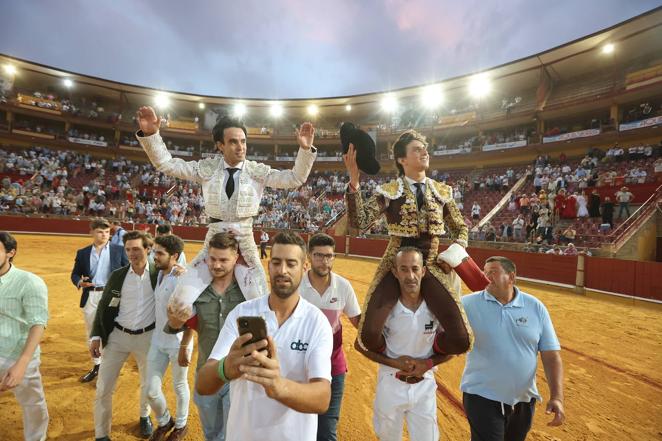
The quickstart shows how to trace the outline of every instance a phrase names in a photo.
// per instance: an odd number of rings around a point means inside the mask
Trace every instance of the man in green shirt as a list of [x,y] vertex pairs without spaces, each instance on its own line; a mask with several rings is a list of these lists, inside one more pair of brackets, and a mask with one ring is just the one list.
[[[194,303],[194,319],[197,323],[196,328],[198,332],[198,357],[195,375],[208,359],[227,316],[237,305],[245,301],[245,297],[241,291],[234,276],[234,269],[238,256],[238,242],[230,233],[216,233],[210,240],[206,262],[212,277],[212,281]],[[225,428],[230,404],[229,389],[229,383],[217,393],[209,396],[204,396],[194,393],[194,401],[197,405],[206,441],[220,441],[224,440]],[[185,326],[185,322],[180,320],[181,315],[176,312],[177,305],[172,305],[168,311],[168,324],[166,332],[180,332]]]
[[19,269],[11,264],[17,250],[17,242],[10,233],[0,231],[0,393],[11,390],[22,408],[24,437],[25,441],[42,441],[46,439],[49,418],[39,369],[40,361],[39,343],[41,339],[48,319],[47,288],[42,279],[32,273]]

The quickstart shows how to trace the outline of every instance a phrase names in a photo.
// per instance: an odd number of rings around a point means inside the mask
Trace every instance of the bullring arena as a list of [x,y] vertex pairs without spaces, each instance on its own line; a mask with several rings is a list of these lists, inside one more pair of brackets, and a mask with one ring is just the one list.
[[[411,128],[423,135],[428,145],[418,148],[423,175],[451,186],[443,204],[454,202],[459,210],[447,217],[468,225],[468,252],[481,269],[489,256],[506,256],[517,265],[518,287],[542,301],[548,309],[562,348],[565,424],[551,428],[544,408],[550,393],[542,363],[538,357],[537,384],[544,401],[537,404],[529,441],[662,441],[662,6],[620,17],[598,32],[571,41],[513,61],[428,84],[388,89],[375,81],[372,92],[313,98],[282,99],[203,95],[193,90],[172,91],[122,82],[111,75],[102,78],[49,65],[12,52],[0,53],[0,231],[12,232],[19,243],[15,266],[39,275],[47,283],[49,320],[41,344],[41,371],[49,414],[48,440],[74,441],[95,439],[95,383],[78,381],[91,366],[78,292],[70,278],[76,251],[90,244],[90,220],[100,216],[129,230],[154,230],[165,223],[185,241],[188,262],[199,252],[209,224],[230,224],[234,219],[212,216],[201,165],[191,166],[197,183],[169,175],[154,166],[136,137],[142,122],[135,111],[152,105],[164,144],[159,154],[189,162],[231,156],[213,130],[226,115],[241,123],[247,147],[236,155],[281,170],[296,169],[295,156],[311,147],[297,132],[309,120],[315,128],[315,161],[304,183],[291,177],[290,188],[267,188],[254,206],[253,237],[258,244],[263,229],[273,238],[280,231],[295,231],[307,240],[313,232],[325,232],[336,240],[334,271],[350,281],[362,306],[389,237],[383,218],[360,230],[350,221],[345,195],[352,182],[342,156],[341,125],[353,121],[369,141],[363,152],[382,168],[376,175],[361,174],[360,191],[367,197],[379,193],[403,165],[393,146]],[[339,440],[375,441],[372,417],[378,367],[354,349],[357,330],[343,317],[343,344],[348,366],[338,431]],[[461,441],[471,439],[460,390],[465,354],[439,366],[435,374],[438,423],[442,440]],[[113,401],[112,441],[141,440],[137,419],[140,381],[133,359],[122,369]],[[24,440],[21,410],[12,392],[0,392],[0,441]],[[186,441],[204,440],[197,407],[191,398]],[[237,174],[240,190],[225,185],[226,201],[254,195]],[[439,231],[441,251],[454,241],[465,243],[451,227]],[[169,369],[163,383],[170,410],[176,406]],[[413,227],[419,238],[427,232],[431,217],[420,216]],[[194,384],[197,347],[188,372],[189,386]],[[413,213],[433,204],[410,200]],[[0,326],[8,315],[0,308]]]
[[[660,308],[610,299],[579,296],[568,290],[537,284],[521,283],[521,287],[543,301],[548,307],[561,342],[564,367],[567,423],[559,429],[545,426],[551,418],[538,405],[529,439],[537,441],[550,440],[652,441],[662,439],[662,389],[662,324]],[[68,277],[75,251],[89,243],[86,237],[19,234],[17,266],[31,269],[45,280],[49,288],[49,308],[51,316],[42,347],[42,373],[51,420],[48,439],[67,441],[87,440],[93,438],[93,417],[94,385],[78,383],[78,373],[87,361],[83,340],[84,324],[77,306],[78,296]],[[376,365],[357,353],[352,346],[357,331],[343,318],[343,339],[349,367],[338,434],[341,440],[375,440],[372,430],[372,406],[376,377]],[[443,438],[451,441],[468,440],[468,426],[462,410],[459,384],[465,357],[459,357],[439,367],[436,377],[438,386],[437,402],[440,428]],[[125,441],[139,439],[135,422],[139,383],[137,368],[133,364],[121,374],[114,402],[113,440]],[[377,264],[376,259],[338,258],[333,269],[350,280],[361,302]],[[13,441],[22,439],[20,412],[11,394],[0,394],[1,440]],[[203,440],[195,406],[191,405],[189,423],[192,429],[187,440]],[[543,397],[548,398],[542,367],[539,365],[538,382]],[[185,251],[191,257],[199,250],[201,244],[188,242]],[[174,395],[171,388],[165,387],[169,405],[174,406]],[[193,369],[189,369],[189,378],[193,381]]]

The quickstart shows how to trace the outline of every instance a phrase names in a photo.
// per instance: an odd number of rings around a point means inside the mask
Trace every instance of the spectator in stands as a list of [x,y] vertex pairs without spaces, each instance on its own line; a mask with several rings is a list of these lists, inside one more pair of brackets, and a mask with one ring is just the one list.
[[577,233],[572,224],[570,224],[563,232],[560,237],[560,241],[563,243],[567,244],[575,241]]
[[580,194],[576,196],[577,202],[577,217],[587,217],[589,216],[589,212],[587,208],[587,203],[586,196],[584,191],[583,190]]
[[578,250],[577,249],[572,242],[570,243],[568,243],[568,245],[564,251],[563,252],[564,255],[576,255],[578,254]]
[[634,195],[630,192],[629,193],[628,187],[622,187],[620,191],[615,194],[616,200],[619,204],[619,208],[618,219],[621,219],[624,211],[627,213],[627,217],[630,217],[631,214],[629,208],[630,203],[633,199]]
[[601,198],[597,190],[594,189],[589,197],[588,212],[589,210],[589,217],[596,218],[600,217],[600,212]]
[[472,218],[475,220],[481,219],[480,218],[481,208],[477,201],[474,201],[474,202],[471,209]]
[[609,224],[610,228],[613,228],[613,224],[614,204],[608,196],[606,196],[602,205],[602,224]]
[[519,241],[523,240],[522,233],[522,231],[524,227],[525,222],[521,214],[520,214],[513,220],[512,224],[512,228],[514,239],[514,240]]

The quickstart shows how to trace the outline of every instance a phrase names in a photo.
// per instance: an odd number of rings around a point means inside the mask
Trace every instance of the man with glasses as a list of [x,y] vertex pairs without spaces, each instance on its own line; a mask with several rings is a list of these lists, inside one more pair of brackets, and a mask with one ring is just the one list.
[[337,424],[339,419],[347,365],[342,345],[342,328],[340,317],[343,312],[354,327],[358,327],[361,311],[354,291],[349,281],[332,271],[335,254],[335,240],[330,236],[319,232],[311,237],[308,244],[308,254],[311,261],[311,269],[304,274],[300,287],[300,296],[321,310],[330,322],[333,333],[333,350],[331,358],[331,400],[328,411],[318,416],[317,441],[335,441],[337,437]]

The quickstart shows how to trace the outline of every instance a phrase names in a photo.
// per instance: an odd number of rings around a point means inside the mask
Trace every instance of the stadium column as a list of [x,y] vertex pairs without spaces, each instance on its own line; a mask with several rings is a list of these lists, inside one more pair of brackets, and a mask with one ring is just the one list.
[[578,294],[585,294],[585,254],[581,253],[577,257],[577,262],[576,279],[574,291]]
[[610,119],[613,123],[615,128],[619,128],[618,127],[620,123],[620,116],[619,111],[620,111],[619,107],[617,103],[613,103],[610,107]]

